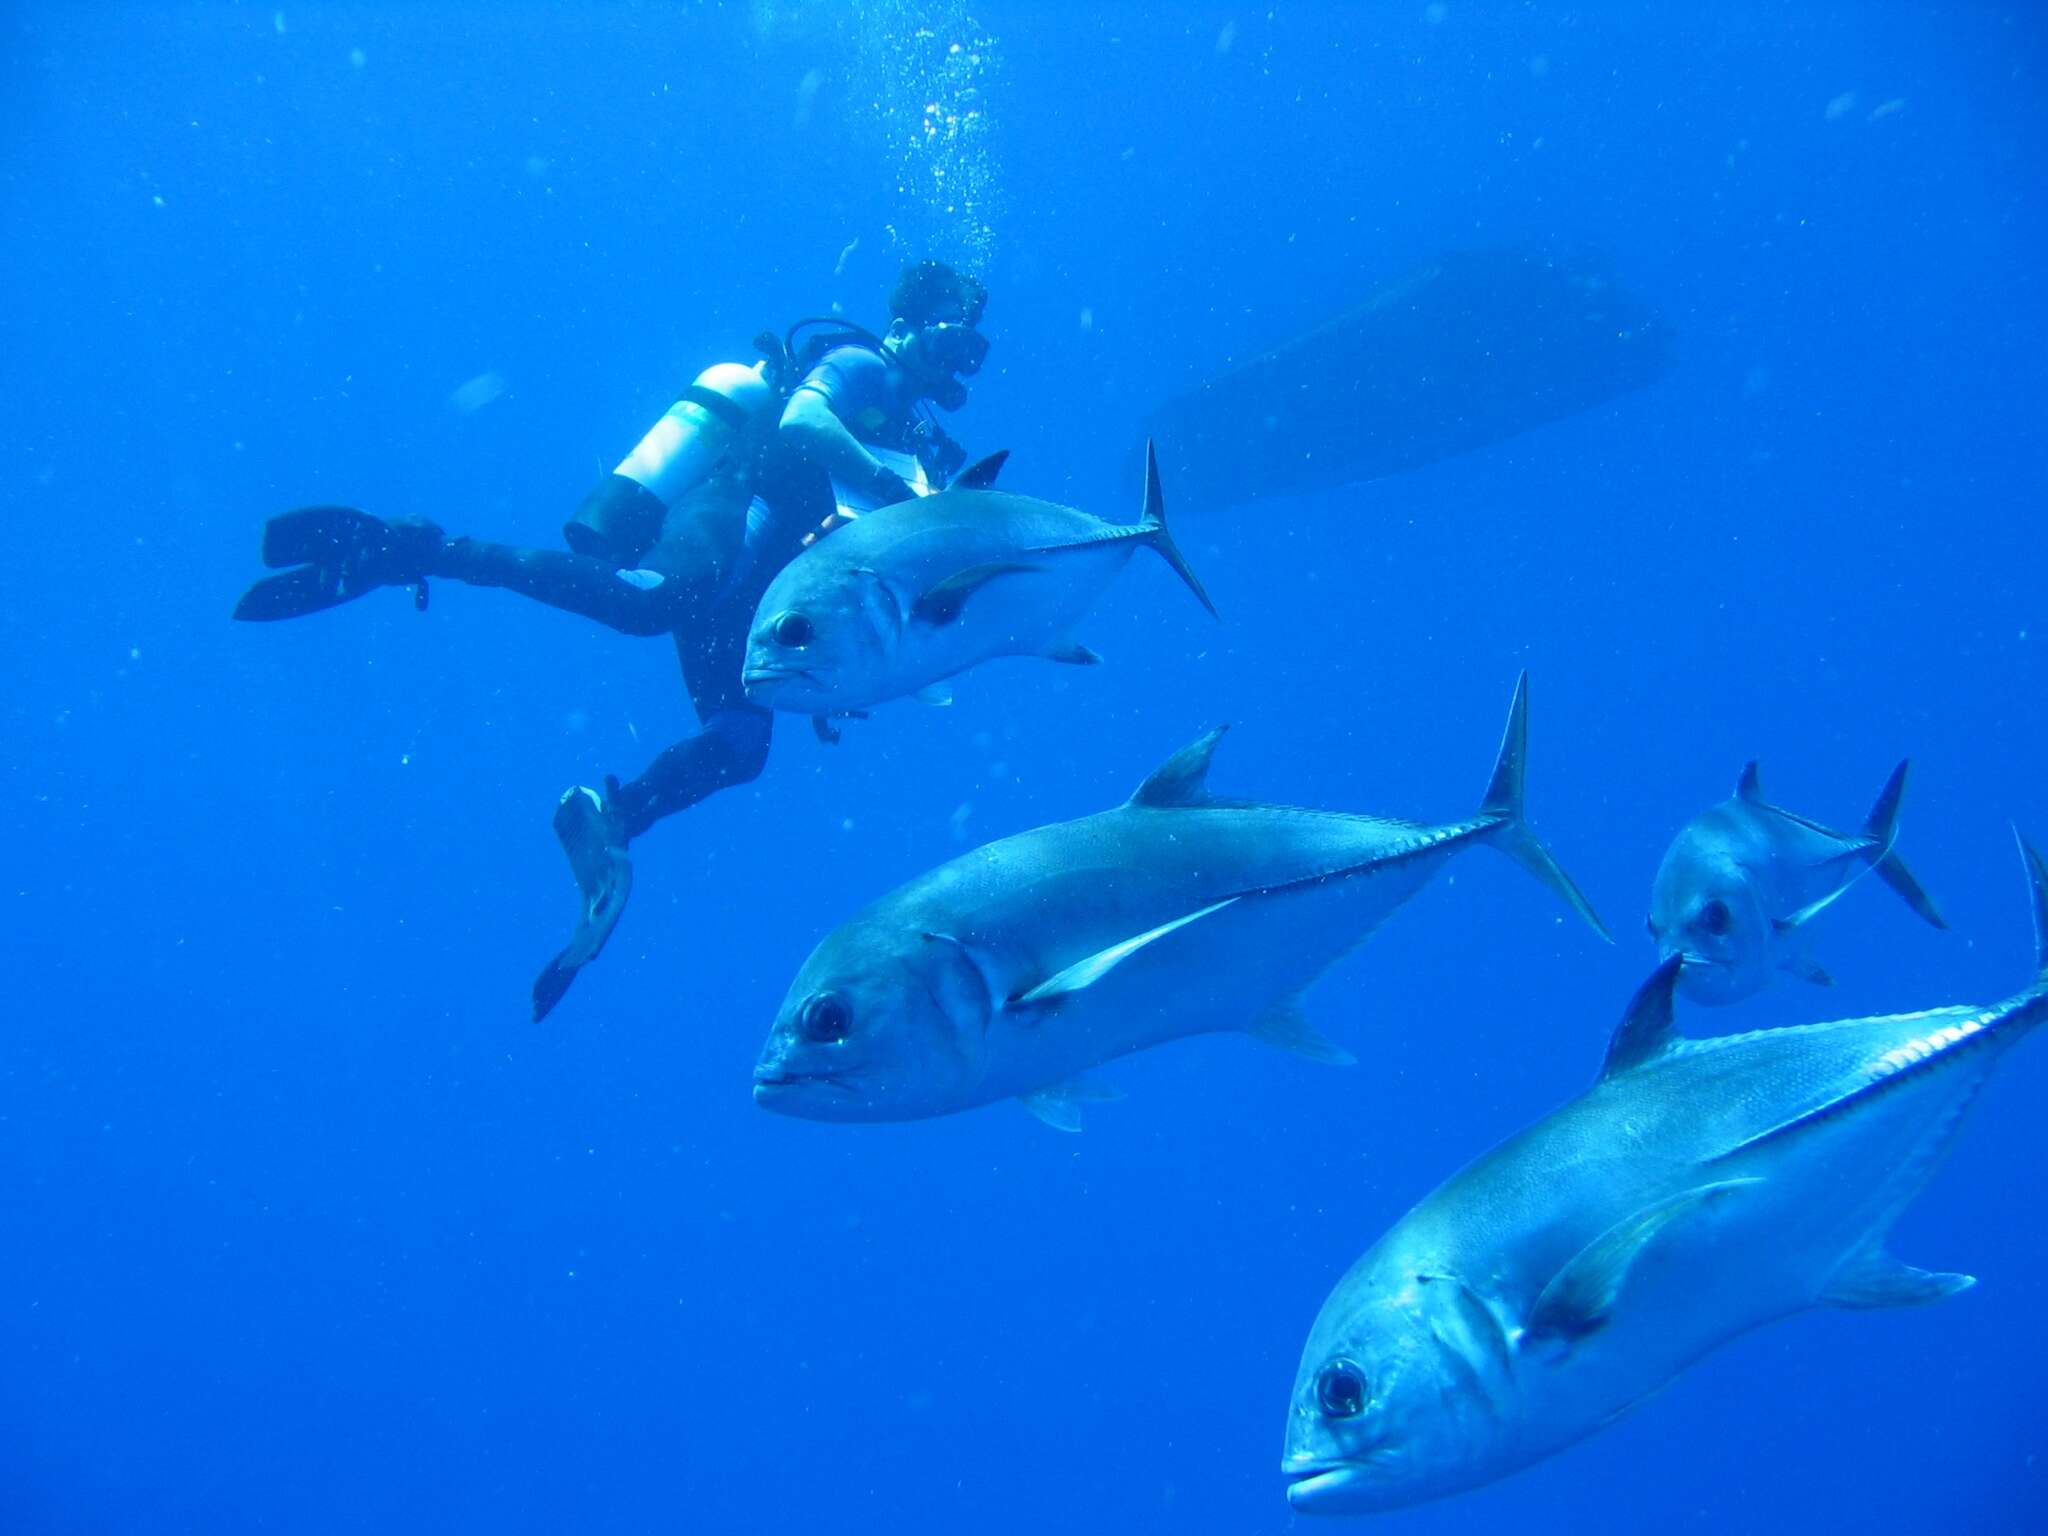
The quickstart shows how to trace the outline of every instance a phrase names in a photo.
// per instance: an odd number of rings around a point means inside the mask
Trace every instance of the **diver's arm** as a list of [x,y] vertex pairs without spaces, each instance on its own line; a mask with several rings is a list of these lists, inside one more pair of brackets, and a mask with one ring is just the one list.
[[834,479],[851,488],[869,493],[878,505],[902,500],[913,494],[905,481],[862,446],[836,414],[827,398],[815,389],[799,387],[792,395],[779,423],[779,439],[805,460],[823,467]]

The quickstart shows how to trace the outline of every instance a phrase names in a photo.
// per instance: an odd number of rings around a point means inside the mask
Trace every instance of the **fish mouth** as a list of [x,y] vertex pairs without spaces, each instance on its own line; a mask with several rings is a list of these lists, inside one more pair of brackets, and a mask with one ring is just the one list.
[[815,679],[815,673],[809,668],[768,664],[764,665],[748,665],[743,671],[741,680],[744,688],[751,690],[761,686],[798,679]]
[[823,1084],[852,1095],[858,1091],[840,1074],[822,1072],[764,1071],[757,1068],[753,1081],[754,1097],[758,1103],[775,1095],[778,1091]]
[[1359,1464],[1347,1462],[1326,1462],[1302,1466],[1283,1467],[1283,1474],[1287,1479],[1286,1496],[1291,1507],[1304,1513],[1336,1512],[1356,1506],[1356,1499],[1349,1497],[1366,1475],[1366,1469]]

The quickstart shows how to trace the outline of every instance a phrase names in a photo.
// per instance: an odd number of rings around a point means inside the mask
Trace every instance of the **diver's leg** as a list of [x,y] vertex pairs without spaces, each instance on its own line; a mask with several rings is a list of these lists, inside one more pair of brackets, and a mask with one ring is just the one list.
[[718,791],[756,779],[767,761],[772,719],[770,712],[752,706],[714,711],[704,721],[700,732],[662,751],[639,778],[610,786],[606,799],[608,830],[621,847],[651,828],[657,821],[686,809]]
[[537,1022],[554,1007],[584,965],[597,958],[621,916],[633,881],[627,845],[659,820],[695,804],[716,791],[757,777],[767,760],[772,714],[747,707],[715,711],[703,721],[703,730],[663,751],[640,777],[624,783],[608,779],[605,795],[585,786],[571,787],[558,804],[553,824],[574,871],[582,901],[577,928],[568,946],[550,962],[533,987],[534,1016]]
[[470,586],[509,589],[555,608],[589,618],[627,635],[650,636],[674,630],[700,601],[700,585],[683,573],[659,577],[655,571],[623,573],[597,558],[558,550],[521,547],[468,538],[450,540],[431,564],[426,574],[458,580]]
[[596,958],[618,922],[631,887],[632,871],[626,846],[660,819],[692,806],[717,791],[758,777],[768,757],[773,715],[746,700],[739,680],[755,595],[750,589],[721,604],[703,631],[676,634],[679,657],[702,725],[700,731],[663,751],[640,777],[624,783],[608,779],[605,794],[584,786],[573,786],[558,802],[554,823],[583,897],[578,927],[569,945],[544,970],[532,989],[535,1019],[546,1016],[583,966]]
[[448,540],[429,574],[446,575],[476,586],[503,587],[635,636],[690,629],[706,621],[743,549],[749,491],[738,475],[719,475],[696,487],[668,511],[659,542],[639,556],[641,568],[625,573],[607,559],[592,554],[516,547],[470,539]]

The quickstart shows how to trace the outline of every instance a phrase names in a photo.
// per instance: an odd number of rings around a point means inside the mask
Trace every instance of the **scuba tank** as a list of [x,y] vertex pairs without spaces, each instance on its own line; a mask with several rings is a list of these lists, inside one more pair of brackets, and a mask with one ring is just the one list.
[[658,538],[668,510],[703,482],[747,439],[748,431],[762,411],[776,404],[781,392],[768,378],[770,363],[747,365],[725,362],[704,369],[610,475],[588,495],[574,516],[564,526],[564,538],[572,550],[627,568],[635,567]]

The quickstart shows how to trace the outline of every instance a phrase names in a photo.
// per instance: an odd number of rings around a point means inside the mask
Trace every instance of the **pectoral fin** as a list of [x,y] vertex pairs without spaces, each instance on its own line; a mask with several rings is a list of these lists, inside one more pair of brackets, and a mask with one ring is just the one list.
[[958,618],[966,601],[989,582],[1001,576],[1041,571],[1044,567],[1015,561],[996,561],[968,567],[941,580],[918,597],[911,607],[911,618],[935,626],[945,625]]
[[1131,955],[1183,927],[1234,903],[1239,898],[1229,897],[1110,946],[1070,965],[1012,1000],[1009,1007],[1022,1008],[1055,1006],[1066,998],[1095,984]]
[[1762,1181],[1753,1177],[1701,1185],[1650,1205],[1616,1223],[1578,1253],[1548,1282],[1532,1307],[1525,1337],[1558,1340],[1568,1345],[1604,1326],[1635,1261],[1663,1228],[1715,1198]]
[[1082,1129],[1080,1113],[1082,1106],[1118,1101],[1124,1096],[1120,1091],[1085,1076],[1077,1076],[1019,1097],[1019,1102],[1033,1115],[1047,1125],[1064,1132],[1077,1133]]
[[1970,1275],[1926,1271],[1907,1265],[1874,1243],[1843,1263],[1818,1300],[1824,1305],[1850,1309],[1869,1309],[1922,1305],[1947,1298],[1973,1286],[1976,1280]]
[[1859,869],[1841,880],[1825,895],[1785,916],[1773,919],[1773,930],[1782,937],[1791,935],[1840,898],[1854,882],[1855,874],[1862,873]]
[[1048,658],[1056,662],[1078,665],[1095,665],[1101,663],[1102,657],[1084,644],[1069,642],[1060,645],[1047,653]]
[[1819,986],[1832,987],[1835,983],[1831,975],[1817,963],[1807,957],[1795,955],[1786,958],[1780,962],[1780,968],[1798,978]]

